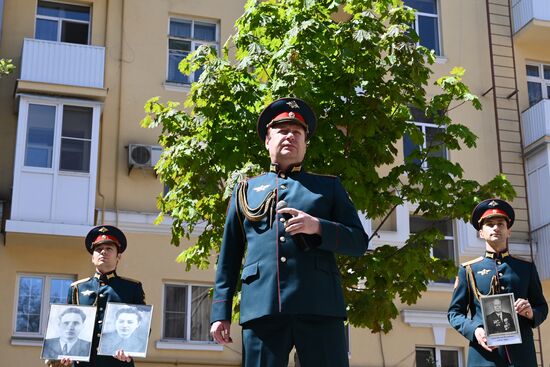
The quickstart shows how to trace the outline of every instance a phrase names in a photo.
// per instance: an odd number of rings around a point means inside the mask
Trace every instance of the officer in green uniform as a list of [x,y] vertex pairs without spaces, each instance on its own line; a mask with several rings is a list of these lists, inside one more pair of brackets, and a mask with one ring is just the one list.
[[[469,340],[468,366],[510,366],[533,367],[537,366],[532,329],[538,326],[547,318],[548,306],[543,294],[540,280],[534,264],[511,256],[508,250],[508,240],[515,217],[513,208],[505,201],[498,199],[488,199],[477,205],[472,214],[471,223],[486,244],[486,251],[484,256],[462,264],[459,269],[454,291],[448,312],[448,318],[451,325]],[[513,293],[515,301],[513,311],[517,313],[521,335],[522,343],[495,347],[488,346],[486,332],[483,327],[482,312],[479,297],[500,293]]]
[[[90,362],[76,362],[73,366],[86,367],[134,367],[133,360],[123,350],[119,350],[112,356],[97,355],[97,350],[101,333],[105,309],[108,302],[114,302],[132,304],[145,304],[145,297],[141,282],[118,276],[116,272],[117,264],[127,246],[126,238],[122,231],[113,226],[105,225],[93,228],[86,237],[85,242],[86,249],[92,256],[92,262],[96,268],[96,273],[92,276],[72,283],[68,295],[68,303],[79,305],[94,305],[97,309]],[[68,365],[72,361],[62,360],[62,364]]]
[[354,205],[337,177],[313,174],[305,171],[302,166],[308,138],[313,134],[316,127],[316,118],[311,108],[302,100],[295,98],[282,98],[268,105],[257,120],[258,134],[269,153],[272,162],[270,171],[236,185],[228,209],[220,255],[218,260],[211,317],[211,334],[216,341],[223,344],[231,342],[230,325],[233,298],[239,278],[241,282],[240,322],[243,330],[243,367],[287,367],[290,350],[295,347],[303,367],[344,367],[349,365],[345,336],[344,323],[346,312],[336,254],[360,256],[366,252],[368,241]]

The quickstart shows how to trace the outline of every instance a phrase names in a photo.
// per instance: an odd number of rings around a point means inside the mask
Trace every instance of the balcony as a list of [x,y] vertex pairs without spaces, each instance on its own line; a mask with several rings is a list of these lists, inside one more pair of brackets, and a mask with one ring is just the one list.
[[17,93],[32,92],[83,97],[97,99],[104,99],[106,92],[104,88],[105,47],[67,43],[25,38],[23,45],[21,67],[21,74],[17,87]]
[[531,151],[542,143],[550,138],[550,99],[543,99],[522,113],[523,145],[526,153]]
[[547,0],[512,0],[513,31],[515,36],[527,41],[533,39],[538,40],[550,37],[550,7]]

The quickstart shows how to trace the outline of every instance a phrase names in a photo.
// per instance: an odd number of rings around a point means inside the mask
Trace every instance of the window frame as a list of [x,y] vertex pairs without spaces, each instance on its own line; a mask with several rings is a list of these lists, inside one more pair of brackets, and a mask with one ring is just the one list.
[[[18,116],[13,175],[13,186],[11,212],[10,219],[5,223],[8,231],[19,232],[76,236],[87,230],[94,220],[96,187],[98,169],[99,143],[99,131],[102,106],[101,102],[69,98],[19,94],[19,112]],[[89,172],[59,170],[60,148],[61,141],[60,139],[62,116],[58,111],[65,105],[71,105],[83,107],[88,107],[92,109],[92,131]],[[28,113],[30,104],[57,105],[54,144],[54,155],[52,167],[48,168],[25,166],[25,153],[27,137]],[[78,220],[67,221],[63,211],[59,205],[63,203],[59,192],[61,183],[60,179],[67,181],[72,178],[82,180],[88,180],[84,190],[87,198],[82,197],[78,211]],[[29,188],[24,185],[24,181],[33,175],[52,176],[51,180],[52,184],[47,197],[43,198],[42,204],[48,204],[49,208],[42,211],[39,218],[34,215],[29,215],[29,204],[25,194]]]
[[441,367],[441,351],[449,351],[456,352],[458,361],[458,367],[463,367],[464,365],[462,349],[461,348],[446,346],[428,346],[417,345],[415,348],[415,366],[416,364],[416,352],[419,350],[429,350],[434,352],[435,362],[436,367]]
[[[220,22],[218,21],[206,19],[200,19],[189,17],[182,17],[172,16],[168,18],[167,41],[166,79],[165,83],[169,85],[182,86],[188,86],[195,82],[197,71],[185,76],[188,80],[187,82],[181,82],[169,79],[170,69],[170,57],[171,53],[170,44],[170,40],[189,41],[191,44],[189,54],[193,52],[201,45],[205,44],[215,48],[217,53],[219,54],[220,46]],[[215,26],[215,40],[213,41],[199,40],[194,38],[195,30],[195,23],[213,25]],[[170,28],[172,21],[179,22],[191,22],[191,34],[189,38],[170,35]],[[177,72],[179,73],[179,67]]]
[[[412,124],[420,128],[421,132],[424,137],[424,140],[422,144],[422,149],[426,149],[429,143],[426,138],[426,129],[431,128],[445,130],[447,126],[441,126],[431,122],[430,122],[407,121]],[[421,168],[425,170],[429,168],[427,160],[421,163]],[[405,143],[403,140],[403,154],[405,160],[407,157],[405,154]],[[444,148],[445,158],[448,159],[448,152],[445,146]]]
[[[457,245],[457,234],[456,221],[451,219],[447,219],[450,225],[452,235],[443,234],[443,238],[437,242],[444,241],[451,241],[452,245],[452,259],[446,258],[447,259],[437,257],[438,259],[445,260],[452,260],[456,266],[459,260]],[[409,228],[409,236],[415,232],[410,231],[411,225],[411,220],[415,217],[419,217],[429,222],[431,220],[426,219],[420,215],[414,215],[410,211],[408,220]],[[451,284],[454,282],[454,278],[447,281],[437,280],[429,282],[432,284],[443,285]],[[430,256],[435,257],[433,252],[434,248],[430,248]]]
[[[73,283],[77,277],[73,275],[63,274],[35,273],[28,273],[24,272],[22,273],[17,273],[16,277],[14,297],[12,324],[12,337],[24,339],[34,339],[38,338],[40,339],[44,338],[48,321],[51,292],[51,280],[69,280]],[[32,278],[42,278],[43,282],[41,301],[40,321],[39,332],[23,332],[17,331],[17,322],[18,304],[20,292],[20,286],[19,288],[20,280],[25,277]]]
[[[92,14],[92,6],[90,5],[78,4],[62,1],[38,0],[36,3],[36,9],[34,27],[34,38],[36,39],[37,19],[52,20],[57,22],[57,37],[56,41],[50,41],[52,42],[56,42],[71,43],[69,42],[61,41],[62,31],[63,22],[67,21],[73,23],[86,24],[88,25],[87,40],[86,45],[91,45],[91,36]],[[89,21],[85,21],[74,19],[61,17],[57,17],[38,14],[39,1],[50,3],[59,4],[73,5],[83,7],[87,7],[89,10]]]
[[[96,105],[82,104],[76,101],[64,101],[56,102],[47,100],[29,99],[24,106],[25,129],[21,147],[22,154],[21,171],[30,172],[46,172],[55,174],[59,174],[83,176],[89,176],[96,173],[92,171],[93,152],[93,146],[95,135],[95,123]],[[52,153],[51,162],[51,167],[30,166],[26,164],[26,160],[29,126],[29,107],[32,105],[51,106],[55,108],[55,113],[53,135],[53,143],[51,149]],[[90,129],[90,139],[78,139],[64,136],[62,133],[66,106],[89,108],[90,110],[92,119]],[[62,144],[63,139],[85,141],[89,142],[90,147],[88,167],[88,171],[69,170],[60,168],[61,164]]]
[[[527,99],[530,107],[534,106],[541,101],[546,99],[550,99],[550,95],[549,91],[550,87],[550,79],[544,79],[544,67],[550,68],[550,64],[533,62],[526,62],[526,66],[533,66],[537,67],[539,73],[538,77],[527,75],[527,70],[525,70],[526,79],[527,85]],[[540,85],[541,89],[541,99],[531,104],[529,96],[529,87],[528,89],[529,82],[536,83]]]
[[[164,343],[199,345],[216,345],[215,341],[213,341],[210,335],[208,336],[209,340],[191,340],[192,316],[192,293],[193,287],[211,288],[213,286],[209,284],[190,283],[184,282],[165,282],[163,285],[163,296],[162,303],[163,301],[160,341]],[[165,336],[165,324],[167,304],[167,288],[169,287],[186,288],[185,330],[184,332],[185,338],[171,338]],[[209,312],[211,312],[211,307],[209,307]]]
[[437,22],[437,39],[435,40],[439,50],[434,50],[436,57],[443,57],[443,52],[441,31],[440,8],[440,0],[434,0],[436,7],[436,13],[428,13],[420,11],[413,7],[410,8],[415,10],[415,14],[414,29],[417,33],[420,39],[420,41],[416,44],[426,47],[422,43],[422,39],[420,38],[419,21],[419,16],[427,17],[431,18],[435,18]]

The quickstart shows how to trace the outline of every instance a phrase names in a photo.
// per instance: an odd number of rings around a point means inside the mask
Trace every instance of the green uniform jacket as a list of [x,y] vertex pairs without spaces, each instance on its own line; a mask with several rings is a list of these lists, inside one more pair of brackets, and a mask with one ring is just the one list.
[[97,272],[93,277],[87,278],[74,282],[69,289],[68,304],[87,305],[95,305],[97,309],[90,362],[82,362],[72,364],[76,367],[134,367],[133,361],[129,363],[121,361],[109,356],[98,356],[97,351],[107,302],[112,302],[132,304],[145,304],[145,297],[141,282],[120,277],[113,272],[109,274],[100,276]]
[[[448,318],[452,326],[470,341],[468,355],[468,366],[509,366],[506,354],[510,355],[511,363],[516,367],[537,367],[532,328],[538,327],[546,319],[548,312],[548,305],[543,295],[538,273],[534,264],[508,255],[502,258],[488,251],[485,256],[464,264],[460,266],[456,285],[448,312]],[[470,264],[478,291],[484,295],[490,295],[491,279],[495,276],[499,277],[500,288],[498,293],[513,293],[516,300],[520,298],[527,299],[531,304],[534,316],[532,320],[518,315],[522,343],[500,347],[492,352],[488,352],[478,344],[474,334],[476,328],[483,327],[482,312],[480,302],[475,296],[472,288],[467,279],[466,265]]]
[[[232,301],[240,275],[242,286],[240,313],[240,324],[266,316],[284,314],[319,315],[346,318],[346,313],[339,271],[335,257],[335,253],[357,256],[363,255],[367,249],[368,237],[364,231],[356,210],[344,188],[337,177],[317,175],[300,171],[278,174],[271,172],[249,179],[246,195],[250,209],[258,207],[270,192],[275,194],[275,204],[284,199],[290,208],[294,208],[319,218],[323,236],[301,234],[311,249],[307,251],[301,250],[299,241],[285,232],[283,215],[277,213],[272,223],[269,216],[254,222],[246,219],[236,205],[237,190],[234,191],[228,209],[220,255],[218,261],[211,317],[211,322],[231,319]],[[241,274],[241,267],[245,251],[246,257]]]

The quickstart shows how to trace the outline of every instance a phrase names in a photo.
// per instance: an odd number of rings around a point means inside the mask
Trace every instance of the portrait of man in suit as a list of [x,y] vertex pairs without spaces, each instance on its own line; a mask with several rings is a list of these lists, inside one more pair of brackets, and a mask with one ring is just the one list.
[[144,329],[146,333],[147,328],[139,329],[143,321],[143,317],[140,310],[136,306],[121,305],[121,307],[116,309],[114,320],[111,318],[112,312],[107,309],[107,321],[106,330],[109,330],[108,326],[114,324],[114,331],[105,332],[101,335],[99,349],[99,354],[104,355],[114,355],[117,351],[121,350],[130,355],[145,353],[147,346],[147,335],[143,333]]
[[493,312],[489,313],[486,318],[487,331],[489,335],[492,334],[508,332],[515,332],[516,330],[513,318],[511,314],[503,311],[502,300],[499,298],[495,298],[492,303]]
[[91,342],[79,338],[86,319],[86,314],[80,309],[76,307],[68,307],[59,315],[57,324],[59,333],[59,337],[45,339],[43,347],[42,358],[49,359],[60,359],[60,356],[87,356],[90,354]]

